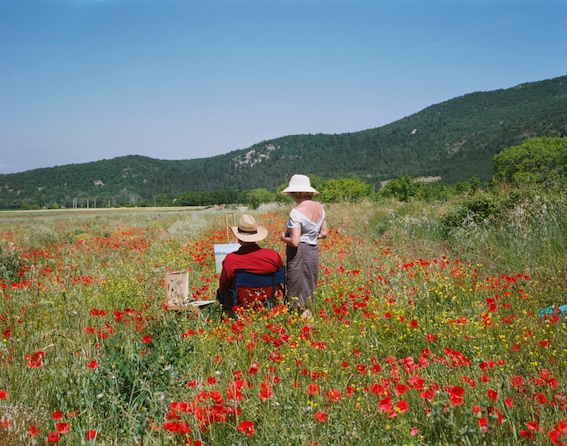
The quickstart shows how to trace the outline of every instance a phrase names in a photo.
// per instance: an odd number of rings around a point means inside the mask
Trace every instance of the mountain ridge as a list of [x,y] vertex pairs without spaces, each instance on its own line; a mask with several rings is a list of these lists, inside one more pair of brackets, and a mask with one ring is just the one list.
[[382,181],[406,174],[413,176],[440,176],[448,185],[475,177],[486,183],[492,176],[492,157],[506,147],[519,144],[528,138],[538,136],[565,136],[567,129],[567,75],[551,79],[524,83],[506,89],[469,93],[434,105],[384,126],[349,133],[288,135],[256,143],[249,147],[210,157],[184,160],[163,160],[137,155],[124,156],[85,163],[34,169],[24,172],[0,175],[0,208],[12,207],[17,200],[29,199],[39,203],[60,202],[74,196],[90,196],[105,200],[118,196],[136,200],[154,197],[159,194],[178,194],[184,191],[208,191],[223,189],[239,191],[260,188],[274,189],[287,181],[293,173],[315,174],[326,179],[355,176],[377,185]]

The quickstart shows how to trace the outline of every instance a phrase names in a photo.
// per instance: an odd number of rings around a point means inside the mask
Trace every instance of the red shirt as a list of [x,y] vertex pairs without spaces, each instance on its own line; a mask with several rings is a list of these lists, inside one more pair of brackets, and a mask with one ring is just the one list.
[[[248,272],[258,274],[265,274],[274,272],[283,266],[283,262],[279,254],[274,250],[267,248],[260,248],[256,243],[242,246],[235,252],[230,253],[225,257],[219,283],[219,289],[222,291],[227,291],[234,288],[236,270],[245,270]],[[238,304],[250,303],[256,300],[263,300],[271,295],[271,287],[262,288],[259,295],[244,288],[239,288],[238,299]]]

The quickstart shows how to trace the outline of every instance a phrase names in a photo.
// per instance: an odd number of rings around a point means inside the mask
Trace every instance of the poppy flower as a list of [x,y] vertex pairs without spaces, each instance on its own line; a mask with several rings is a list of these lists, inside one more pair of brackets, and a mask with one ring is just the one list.
[[52,419],[55,420],[61,420],[63,417],[63,412],[59,410],[57,410],[52,413]]
[[238,431],[248,436],[252,437],[256,432],[253,421],[245,420],[238,425]]
[[264,380],[261,384],[261,392],[258,396],[263,400],[267,400],[272,397],[274,396],[274,394],[272,390],[272,385],[269,383],[265,381]]
[[498,397],[498,393],[494,390],[490,389],[487,392],[487,397],[494,401],[497,401]]
[[7,396],[7,392],[4,390],[0,390],[0,400],[5,400]]
[[88,367],[94,370],[98,368],[98,363],[95,359],[87,364],[87,368]]
[[521,386],[523,384],[523,380],[521,376],[513,376],[511,379],[511,384],[515,387]]
[[86,434],[86,437],[87,441],[91,441],[95,439],[97,435],[97,431],[95,430],[88,430]]
[[60,440],[59,434],[56,432],[49,432],[47,438],[47,443],[58,443]]
[[149,335],[147,335],[145,336],[141,339],[142,344],[143,343],[151,343],[153,341],[151,337]]
[[70,423],[60,422],[58,423],[57,424],[57,432],[60,434],[65,434],[69,432],[70,430]]
[[37,436],[40,432],[40,430],[37,426],[31,425],[28,429],[27,433],[33,437]]
[[327,416],[325,412],[323,411],[319,411],[314,414],[315,420],[316,421],[322,423],[326,422],[326,418]]
[[327,390],[326,395],[330,401],[334,402],[338,402],[341,398],[341,394],[339,390],[335,389],[332,389],[328,391]]

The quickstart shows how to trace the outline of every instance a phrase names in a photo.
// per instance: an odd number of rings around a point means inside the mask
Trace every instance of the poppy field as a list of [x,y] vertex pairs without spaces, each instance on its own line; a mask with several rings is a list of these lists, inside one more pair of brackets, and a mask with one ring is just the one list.
[[[217,286],[213,244],[226,243],[225,210],[157,209],[59,211],[0,214],[0,333],[0,445],[307,445],[468,445],[567,444],[567,322],[555,305],[566,304],[565,265],[530,260],[516,269],[481,258],[479,252],[418,238],[418,229],[430,225],[436,211],[402,215],[399,207],[386,212],[375,204],[327,205],[329,236],[319,244],[321,264],[313,317],[305,320],[282,304],[259,312],[241,312],[236,320],[222,320],[216,304],[200,311],[172,311],[165,303],[164,278],[167,272],[189,270],[190,293],[194,299],[214,299]],[[278,239],[290,210],[286,205],[254,213],[271,233],[261,246],[275,248],[284,258],[284,247]],[[542,318],[540,310],[551,305],[552,311]]]

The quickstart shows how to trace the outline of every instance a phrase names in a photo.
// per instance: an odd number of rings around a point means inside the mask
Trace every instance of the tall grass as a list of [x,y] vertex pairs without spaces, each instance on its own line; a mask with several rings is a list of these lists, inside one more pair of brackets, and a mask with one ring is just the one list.
[[[469,196],[459,202],[335,204],[326,206],[331,235],[320,244],[321,266],[313,319],[303,320],[282,305],[268,312],[244,313],[237,319],[220,322],[218,307],[199,313],[170,311],[164,304],[164,275],[171,270],[187,269],[192,296],[199,299],[214,299],[218,278],[214,271],[213,243],[226,243],[225,211],[134,211],[122,212],[1,214],[2,277],[0,369],[0,445],[27,444],[154,445],[226,445],[433,444],[546,444],[567,434],[566,320],[558,315],[543,320],[538,313],[541,306],[565,303],[566,195],[526,194],[512,198],[497,194]],[[255,213],[271,234],[262,244],[284,253],[278,238],[290,209],[284,206]]]

